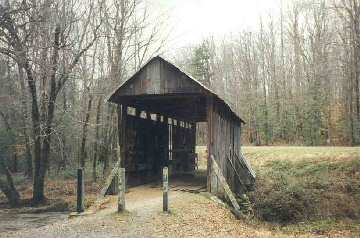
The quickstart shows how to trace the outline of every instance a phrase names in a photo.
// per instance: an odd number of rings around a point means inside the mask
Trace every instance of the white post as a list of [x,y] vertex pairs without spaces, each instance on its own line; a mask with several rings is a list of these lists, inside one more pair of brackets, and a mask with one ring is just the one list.
[[120,168],[118,174],[118,208],[118,212],[123,212],[125,209],[125,174],[125,168]]

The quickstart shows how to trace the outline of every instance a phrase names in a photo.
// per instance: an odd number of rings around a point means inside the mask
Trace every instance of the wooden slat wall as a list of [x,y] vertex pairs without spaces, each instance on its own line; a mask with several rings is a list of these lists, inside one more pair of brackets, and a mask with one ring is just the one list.
[[[230,112],[229,112],[218,102],[212,98],[208,98],[208,116],[209,140],[208,145],[209,155],[213,155],[222,173],[233,192],[241,192],[247,190],[239,183],[237,174],[239,174],[241,181],[248,181],[248,175],[243,168],[233,167],[232,164],[236,164],[236,156],[239,157],[240,147],[240,134],[241,126],[240,122],[234,119]],[[208,178],[210,185],[208,188],[210,192],[219,196],[224,196],[224,189],[220,184],[218,178],[213,171],[209,171],[210,179]],[[213,167],[209,166],[208,169]]]
[[164,94],[181,93],[207,93],[199,85],[192,81],[185,75],[180,72],[170,65],[158,59],[151,62],[148,66],[144,68],[130,81],[122,89],[117,92],[123,96],[146,95]]

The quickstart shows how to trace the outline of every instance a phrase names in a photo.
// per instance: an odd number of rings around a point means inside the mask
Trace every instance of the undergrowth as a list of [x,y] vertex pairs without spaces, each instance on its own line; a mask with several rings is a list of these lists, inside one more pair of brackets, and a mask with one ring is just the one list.
[[269,160],[263,163],[252,163],[257,173],[256,190],[248,194],[254,207],[255,214],[258,218],[269,222],[292,223],[304,221],[345,218],[356,219],[360,219],[360,161],[357,157],[341,160],[325,159]]

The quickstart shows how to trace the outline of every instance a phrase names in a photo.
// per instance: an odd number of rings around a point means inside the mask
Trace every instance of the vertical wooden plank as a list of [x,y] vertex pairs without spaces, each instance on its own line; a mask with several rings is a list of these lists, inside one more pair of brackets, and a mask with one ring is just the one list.
[[[214,100],[213,104],[212,123],[212,153],[211,155],[214,155],[220,161],[221,161],[222,149],[222,144],[224,143],[222,129],[221,118],[219,114],[219,109],[216,102]],[[218,178],[215,173],[213,169],[213,166],[211,164],[211,187],[212,193],[217,195],[221,195],[219,189],[218,182]],[[213,160],[209,160],[212,162],[213,164]]]
[[[120,159],[123,154],[123,150],[124,136],[123,117],[123,109],[122,111],[123,106],[121,105],[117,105],[118,124],[118,154]],[[120,163],[121,165],[121,162]]]
[[135,114],[136,118],[140,118],[141,110],[142,109],[136,108],[135,111],[136,109]]
[[196,123],[190,123],[190,140],[191,142],[190,147],[193,158],[192,157],[193,161],[192,162],[194,163],[192,169],[193,171],[197,169],[198,167],[198,157],[196,153]]
[[165,62],[161,61],[159,63],[159,70],[160,86],[160,92],[158,93],[163,94],[167,93],[166,92],[166,83],[167,79],[168,78],[164,77],[164,63]]
[[159,125],[161,122],[161,115],[160,114],[156,114],[156,121]]
[[77,213],[84,212],[84,199],[85,193],[84,195],[85,190],[84,181],[84,172],[82,168],[79,168],[77,171]]
[[163,211],[166,212],[168,211],[168,167],[164,167],[163,170]]
[[120,154],[121,162],[120,160],[121,167],[125,168],[126,155],[126,151],[127,145],[126,146],[127,130],[127,119],[128,117],[127,112],[127,108],[128,108],[126,104],[123,104],[121,108],[121,139],[120,150]]
[[172,163],[173,157],[172,159],[173,155],[172,153],[173,145],[173,125],[174,121],[171,117],[170,122],[169,126],[168,124],[169,132],[169,158],[170,170],[172,170]]
[[207,190],[208,192],[212,192],[211,189],[211,164],[211,160],[210,156],[213,152],[213,99],[212,97],[208,97],[207,100],[207,116],[208,136],[208,143],[207,148],[208,152],[207,165]]
[[125,172],[125,168],[119,168],[118,177],[118,192],[119,190],[118,197],[118,212],[121,212],[125,210],[125,193],[126,185]]
[[159,94],[160,92],[160,64],[161,62],[157,60],[148,65],[148,67],[146,70],[146,79],[148,83],[146,85],[146,94]]

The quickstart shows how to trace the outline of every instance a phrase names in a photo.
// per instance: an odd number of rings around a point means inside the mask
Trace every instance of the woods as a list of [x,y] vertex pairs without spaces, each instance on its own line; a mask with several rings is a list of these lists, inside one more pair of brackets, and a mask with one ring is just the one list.
[[[45,188],[47,175],[60,173],[68,168],[83,167],[94,181],[107,175],[116,159],[117,137],[117,112],[118,108],[105,102],[106,96],[150,58],[158,54],[164,54],[232,104],[247,123],[242,134],[242,143],[258,145],[290,144],[305,145],[358,145],[360,141],[360,88],[359,84],[360,34],[360,0],[339,0],[279,1],[279,15],[260,16],[256,30],[244,30],[220,36],[209,36],[200,43],[179,49],[167,49],[170,33],[166,25],[166,16],[159,13],[150,12],[146,1],[136,0],[118,0],[65,1],[57,0],[29,1],[0,1],[0,103],[1,170],[0,183],[2,191],[10,197],[17,197],[17,192],[11,181],[11,174],[19,171],[33,181],[33,205],[46,201]],[[198,132],[198,142],[205,141],[206,127],[202,127]]]
[[279,1],[280,15],[260,16],[256,30],[228,34],[222,37],[209,37],[199,44],[182,50],[182,59],[177,59],[179,64],[184,67],[197,78],[223,96],[236,107],[247,123],[243,136],[243,142],[258,145],[280,144],[319,145],[359,145],[360,136],[358,111],[359,103],[358,65],[359,59],[359,1],[340,0],[336,1]]
[[[46,201],[44,187],[46,174],[53,169],[57,171],[78,163],[81,167],[85,167],[86,162],[93,158],[94,176],[98,159],[103,162],[105,172],[109,165],[109,160],[113,157],[116,140],[115,108],[107,104],[104,114],[100,110],[104,97],[111,88],[123,81],[127,74],[138,68],[146,59],[160,49],[155,43],[161,40],[157,29],[161,22],[156,24],[149,23],[144,2],[127,0],[117,1],[45,1],[6,1],[0,4],[0,29],[1,77],[1,105],[2,125],[8,125],[16,142],[5,145],[1,157],[5,167],[11,163],[10,159],[17,155],[26,158],[26,163],[21,164],[26,175],[33,178],[33,203],[37,204]],[[100,152],[91,156],[92,151],[88,152],[90,127],[96,123],[96,138],[91,137],[91,144],[96,146]],[[93,123],[93,101],[98,102],[97,119]],[[1,137],[7,137],[3,132]]]

